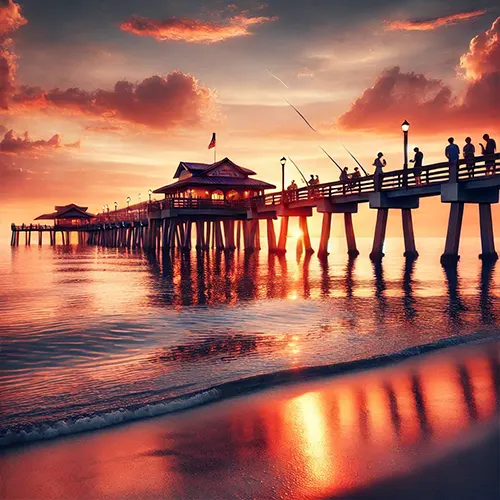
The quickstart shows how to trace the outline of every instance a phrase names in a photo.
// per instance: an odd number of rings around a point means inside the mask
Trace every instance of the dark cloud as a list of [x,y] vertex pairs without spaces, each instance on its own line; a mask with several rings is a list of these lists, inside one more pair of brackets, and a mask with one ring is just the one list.
[[399,66],[384,71],[377,79],[373,87],[366,89],[363,93],[339,119],[339,124],[343,129],[391,132],[399,131],[399,124],[406,117],[419,132],[434,132],[459,128],[463,130],[496,126],[500,126],[499,100],[500,92],[500,18],[498,18],[489,30],[475,37],[471,42],[469,50],[460,60],[460,67],[465,73],[467,84],[462,96],[454,96],[450,88],[440,80],[431,79],[422,74],[401,72]]
[[425,19],[418,19],[398,20],[387,22],[385,29],[389,31],[425,31],[434,30],[439,28],[456,24],[482,15],[488,12],[484,9],[480,10],[465,12],[461,12],[445,16]]

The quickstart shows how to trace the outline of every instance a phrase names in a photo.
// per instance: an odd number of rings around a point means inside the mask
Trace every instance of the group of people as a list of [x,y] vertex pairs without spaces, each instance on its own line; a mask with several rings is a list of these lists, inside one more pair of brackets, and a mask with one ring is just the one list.
[[[489,136],[489,134],[484,134],[482,137],[486,144],[480,143],[482,155],[485,156],[486,175],[492,175],[495,170],[495,155],[497,147],[494,139]],[[475,158],[476,149],[470,137],[465,138],[465,144],[463,147],[463,156],[468,173],[469,178],[474,178]],[[454,138],[450,137],[448,140],[448,145],[445,149],[445,155],[448,160],[450,168],[450,172],[454,172],[456,176],[458,172],[458,163],[460,159],[460,149],[454,142]]]
[[[458,165],[461,154],[463,155],[469,178],[473,178],[476,159],[475,156],[476,149],[470,137],[465,137],[465,144],[462,149],[462,154],[459,148],[455,143],[454,138],[451,136],[448,140],[448,145],[445,149],[445,155],[448,160],[450,171],[450,175],[458,176]],[[495,170],[495,155],[497,148],[495,140],[488,135],[484,133],[483,138],[486,144],[480,143],[482,155],[485,156],[486,175],[492,175]],[[343,184],[343,193],[352,192],[357,189],[361,190],[361,185],[360,181],[361,173],[356,166],[352,174],[348,172],[348,167],[344,167],[340,174],[340,180]],[[417,147],[413,148],[414,158],[409,160],[413,165],[412,171],[416,185],[422,185],[421,179],[423,168],[424,153]],[[375,190],[379,191],[382,185],[383,170],[387,163],[382,152],[379,152],[373,163],[375,168],[374,175]],[[294,179],[287,188],[289,200],[295,199],[295,191],[299,188]],[[311,174],[307,183],[310,188],[320,184],[319,176]],[[313,196],[315,192],[313,188],[310,192]]]

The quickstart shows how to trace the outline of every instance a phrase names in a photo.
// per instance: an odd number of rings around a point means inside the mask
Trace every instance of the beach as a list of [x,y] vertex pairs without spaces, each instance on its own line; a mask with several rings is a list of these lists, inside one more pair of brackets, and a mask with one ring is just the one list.
[[500,342],[489,340],[410,357],[405,361],[336,376],[324,377],[250,393],[182,412],[96,431],[4,450],[0,458],[3,481],[2,499],[84,499],[215,498],[496,498],[498,493],[498,414],[500,402]]

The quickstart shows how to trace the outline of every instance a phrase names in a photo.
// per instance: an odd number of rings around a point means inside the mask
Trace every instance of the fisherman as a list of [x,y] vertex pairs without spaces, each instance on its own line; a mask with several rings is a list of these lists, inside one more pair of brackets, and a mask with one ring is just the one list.
[[410,160],[410,162],[415,164],[414,165],[413,171],[415,180],[417,186],[421,185],[421,178],[423,158],[424,156],[422,152],[420,151],[418,147],[415,147],[414,150],[415,154],[414,157],[415,158]]
[[349,180],[348,167],[344,167],[344,169],[342,170],[339,178],[342,183],[343,183],[342,190],[344,195],[346,194],[347,186],[349,182]]
[[310,180],[308,182],[309,186],[314,186],[316,181],[315,180],[314,176],[312,173],[310,176]]
[[357,189],[355,188],[358,187],[358,191],[361,192],[361,185],[359,179],[361,176],[361,174],[358,167],[355,167],[352,176],[351,175],[352,185],[353,189]]
[[465,137],[465,144],[463,148],[463,156],[465,160],[466,167],[468,172],[469,178],[474,178],[475,156],[475,147],[472,143],[470,137]]
[[445,149],[445,155],[448,159],[450,176],[450,179],[456,181],[458,178],[458,163],[460,152],[458,146],[454,142],[454,138],[451,136],[448,140],[449,144]]
[[495,169],[495,157],[494,157],[496,150],[496,143],[494,139],[490,138],[489,134],[484,134],[482,138],[486,141],[486,145],[480,144],[482,150],[482,154],[487,157],[485,159],[486,171],[486,175],[490,175],[494,173]]
[[315,182],[316,185],[319,185],[320,183],[319,177],[320,176],[316,175]]
[[376,159],[374,160],[373,164],[375,167],[374,177],[375,191],[380,191],[382,184],[383,168],[387,165],[386,161],[383,157],[383,153],[379,152]]

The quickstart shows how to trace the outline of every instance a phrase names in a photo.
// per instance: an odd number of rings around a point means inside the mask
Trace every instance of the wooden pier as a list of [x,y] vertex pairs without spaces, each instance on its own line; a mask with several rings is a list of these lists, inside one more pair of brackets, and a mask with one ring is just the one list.
[[[420,198],[439,196],[442,203],[449,205],[449,218],[443,254],[441,260],[443,264],[456,263],[459,259],[459,247],[464,205],[469,204],[478,206],[480,225],[481,259],[494,260],[498,258],[494,242],[491,204],[499,203],[500,177],[500,153],[491,157],[477,157],[473,173],[469,172],[462,159],[458,168],[451,172],[447,162],[423,167],[419,184],[410,169],[407,176],[403,170],[387,172],[378,180],[372,175],[345,182],[332,182],[285,192],[276,192],[237,199],[220,199],[179,196],[170,196],[166,193],[175,183],[155,191],[165,193],[165,200],[139,203],[120,210],[111,211],[69,224],[59,221],[52,226],[32,224],[12,227],[11,246],[19,245],[21,232],[25,234],[24,243],[30,246],[33,233],[38,233],[38,244],[42,245],[44,234],[48,233],[50,245],[55,245],[58,239],[64,244],[69,244],[71,233],[77,232],[79,244],[144,249],[150,251],[190,251],[193,244],[197,251],[209,250],[230,251],[241,248],[249,252],[260,249],[260,221],[265,220],[269,252],[280,254],[285,253],[290,217],[299,217],[300,236],[296,245],[307,253],[313,253],[308,227],[308,218],[312,216],[314,209],[323,216],[318,256],[322,258],[327,256],[333,214],[343,214],[348,253],[352,257],[358,255],[352,215],[358,213],[359,203],[368,203],[370,208],[377,211],[372,250],[369,257],[374,261],[382,259],[389,210],[396,210],[401,213],[402,227],[406,258],[416,258],[418,254],[412,219],[413,210],[418,209]],[[280,220],[279,236],[275,231],[274,222]]]

